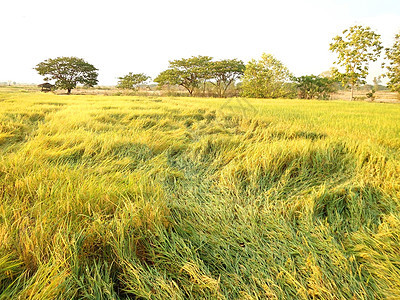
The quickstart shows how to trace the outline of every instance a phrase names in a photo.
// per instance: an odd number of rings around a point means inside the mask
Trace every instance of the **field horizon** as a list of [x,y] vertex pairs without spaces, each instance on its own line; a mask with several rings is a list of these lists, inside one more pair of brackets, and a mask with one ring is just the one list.
[[43,94],[38,92],[0,89],[0,299],[384,299],[400,299],[400,106],[387,103],[330,100],[215,98],[142,96],[70,95]]
[[[188,91],[181,87],[176,90],[163,89],[159,90],[154,87],[149,89],[147,88],[139,88],[137,91],[129,89],[122,89],[115,86],[103,86],[89,87],[77,86],[77,88],[71,91],[71,95],[86,95],[91,96],[95,95],[100,96],[131,96],[154,97],[189,97]],[[371,91],[364,86],[355,89],[353,101],[361,102],[387,103],[400,104],[400,97],[399,93],[390,91],[382,88],[377,90],[374,94],[375,99],[368,98],[367,94]],[[22,85],[17,84],[9,86],[5,85],[0,85],[0,93],[16,93],[14,92],[31,93],[40,92],[40,88],[36,84]],[[339,90],[331,94],[329,99],[325,101],[351,101],[351,91],[347,89]],[[201,95],[202,91],[196,91],[200,94],[195,97],[219,99],[232,98],[241,98],[238,91],[236,95],[232,95],[222,98]],[[50,92],[50,94],[61,95],[67,95],[66,90],[57,90]]]

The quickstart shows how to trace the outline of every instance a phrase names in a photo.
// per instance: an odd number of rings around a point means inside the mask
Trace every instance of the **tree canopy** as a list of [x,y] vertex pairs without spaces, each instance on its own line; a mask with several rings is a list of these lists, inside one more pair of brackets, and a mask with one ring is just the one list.
[[243,95],[248,97],[261,98],[274,98],[285,97],[290,93],[287,87],[287,83],[291,81],[292,75],[286,66],[272,55],[263,53],[261,59],[257,61],[253,59],[246,66],[242,82]]
[[302,99],[328,99],[330,94],[335,91],[334,85],[335,81],[330,78],[312,75],[306,75],[308,76],[303,76],[295,78],[296,85],[298,92],[298,97]]
[[330,44],[330,50],[338,55],[337,61],[334,63],[342,68],[342,72],[335,68],[335,77],[344,85],[349,85],[351,89],[351,99],[354,99],[354,89],[357,85],[365,83],[366,78],[368,74],[369,63],[377,60],[381,53],[382,47],[380,39],[380,35],[372,31],[370,27],[365,28],[357,25],[343,31],[343,36],[337,36],[333,38],[333,43]]
[[55,80],[55,89],[66,89],[69,95],[72,89],[76,88],[78,83],[91,87],[97,84],[98,70],[92,65],[80,58],[74,57],[58,57],[54,59],[48,59],[40,63],[34,68],[40,75],[45,76],[45,80]]
[[140,84],[142,84],[151,78],[143,73],[134,74],[131,72],[123,77],[119,77],[117,88],[125,89],[129,89],[136,90]]
[[153,81],[156,82],[161,86],[168,85],[179,85],[185,88],[189,93],[191,97],[195,89],[198,88],[202,81],[208,78],[208,67],[209,63],[212,59],[212,57],[206,56],[192,56],[191,58],[174,60],[169,62],[169,68],[158,75]]
[[400,34],[395,35],[395,41],[393,46],[390,48],[386,49],[386,57],[389,62],[388,66],[387,67],[388,73],[387,71],[386,75],[389,79],[388,86],[392,91],[396,91],[400,93]]
[[221,97],[225,96],[226,91],[231,84],[241,77],[244,73],[245,68],[245,64],[241,60],[235,59],[225,59],[219,61],[211,62],[209,69],[209,71],[211,82],[217,89],[218,96]]

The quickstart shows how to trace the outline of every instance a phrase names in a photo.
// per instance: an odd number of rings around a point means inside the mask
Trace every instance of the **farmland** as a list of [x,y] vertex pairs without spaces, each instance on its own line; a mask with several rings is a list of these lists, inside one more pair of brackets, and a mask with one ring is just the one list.
[[58,95],[16,91],[0,91],[0,299],[313,299],[349,299],[400,298],[400,107],[396,104],[341,101],[191,98],[84,95]]

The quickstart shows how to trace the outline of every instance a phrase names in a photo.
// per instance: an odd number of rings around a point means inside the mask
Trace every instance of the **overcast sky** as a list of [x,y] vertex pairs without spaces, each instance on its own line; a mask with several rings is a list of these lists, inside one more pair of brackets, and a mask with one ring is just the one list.
[[[198,55],[208,55],[217,59],[228,58],[238,58],[246,62],[253,58],[258,59],[263,52],[272,54],[286,65],[295,75],[318,74],[329,69],[336,56],[329,52],[329,44],[334,37],[350,26],[355,25],[369,26],[382,36],[383,43],[387,47],[393,43],[394,35],[400,31],[400,0],[256,0],[204,0],[200,1],[182,0],[152,0],[145,1],[111,0],[107,1],[97,0],[2,0],[0,4],[0,82],[9,80],[24,83],[39,83],[43,80],[32,67],[46,59],[61,56],[76,56],[84,59],[99,69],[99,85],[115,85],[118,77],[131,72],[148,74],[154,78],[161,71],[168,67],[169,60]],[[382,72],[375,65],[372,76],[377,76]]]

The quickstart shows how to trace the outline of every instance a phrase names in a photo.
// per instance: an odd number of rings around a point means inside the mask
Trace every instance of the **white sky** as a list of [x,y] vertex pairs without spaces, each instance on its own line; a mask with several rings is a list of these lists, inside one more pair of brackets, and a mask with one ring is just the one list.
[[[263,52],[272,54],[284,63],[295,75],[318,74],[329,69],[336,56],[329,51],[329,44],[334,37],[350,26],[355,25],[369,26],[382,36],[385,47],[391,46],[395,33],[400,32],[400,0],[240,0],[204,0],[200,1],[184,0],[150,0],[146,1],[110,0],[0,0],[0,82],[9,80],[24,83],[39,83],[43,81],[33,68],[43,60],[60,56],[76,56],[84,59],[99,69],[99,85],[113,85],[117,83],[117,78],[131,72],[138,73],[142,72],[154,77],[168,66],[168,60],[199,55],[208,55],[217,59],[228,58],[238,58],[246,62],[253,58],[258,59]],[[375,64],[370,77],[380,75],[379,65]]]

